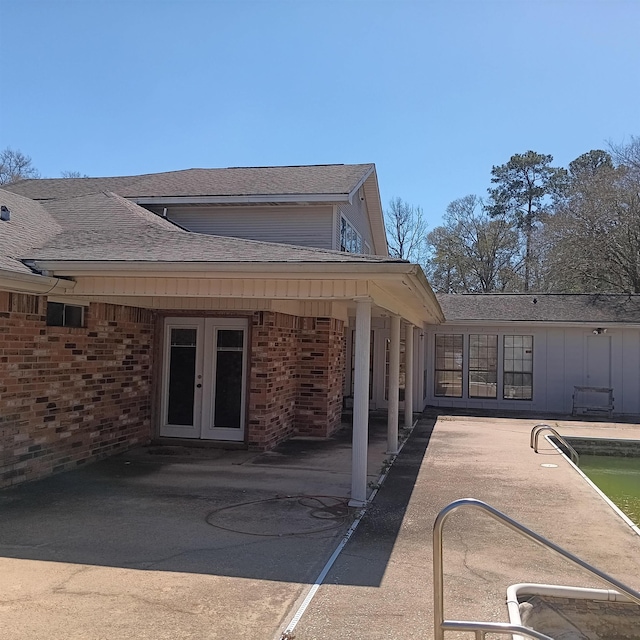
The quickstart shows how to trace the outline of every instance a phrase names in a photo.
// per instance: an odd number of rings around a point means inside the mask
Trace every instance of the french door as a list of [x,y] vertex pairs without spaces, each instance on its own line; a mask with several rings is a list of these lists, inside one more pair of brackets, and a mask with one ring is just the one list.
[[246,319],[222,318],[166,318],[164,329],[163,380],[161,436],[187,438],[238,441],[244,441],[248,323]]

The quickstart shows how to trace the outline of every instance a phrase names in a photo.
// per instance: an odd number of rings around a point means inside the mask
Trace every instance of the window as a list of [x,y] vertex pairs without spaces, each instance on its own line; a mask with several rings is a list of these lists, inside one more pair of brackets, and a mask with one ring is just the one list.
[[498,339],[497,335],[470,334],[469,339],[469,369],[468,373],[469,393],[469,398],[497,398],[497,368],[498,358],[497,351]]
[[533,349],[533,336],[519,335],[504,336],[503,375],[503,399],[532,400],[532,371]]
[[436,357],[435,372],[435,395],[449,397],[462,397],[463,353],[463,335],[436,335],[436,346],[435,353]]
[[47,311],[46,324],[49,326],[74,327],[80,327],[84,326],[84,307],[76,305],[71,305],[57,302],[47,301]]
[[358,253],[363,253],[363,242],[362,237],[345,217],[341,217],[340,238],[340,250],[345,252]]

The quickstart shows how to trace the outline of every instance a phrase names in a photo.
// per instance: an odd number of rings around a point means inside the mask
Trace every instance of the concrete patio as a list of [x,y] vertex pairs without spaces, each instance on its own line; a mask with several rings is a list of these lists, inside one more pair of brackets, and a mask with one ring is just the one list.
[[[294,440],[269,453],[174,447],[147,447],[70,472],[0,492],[0,636],[5,640],[103,639],[252,638],[273,636],[308,583],[313,581],[353,519],[354,511],[346,507],[350,486],[350,430],[346,428],[330,441]],[[386,419],[379,416],[372,419],[368,470],[372,484],[377,480],[386,453]]]
[[[142,449],[75,471],[0,492],[0,634],[6,640],[231,638],[279,638],[355,515],[344,505],[350,489],[350,435],[347,428],[331,441],[294,440],[268,454],[173,447]],[[537,420],[444,415],[421,418],[373,503],[294,630],[296,640],[394,638],[431,638],[433,627],[431,529],[439,509],[459,497],[473,497],[484,500],[634,588],[640,588],[640,539],[547,443],[537,455],[529,448],[529,432]],[[523,581],[600,587],[600,583],[478,513],[453,513],[445,528],[445,616],[506,622],[505,587]],[[552,425],[565,435],[593,434],[640,439],[640,425],[553,421]],[[373,415],[368,473],[375,484],[386,455],[386,417]],[[552,460],[558,467],[540,467]]]

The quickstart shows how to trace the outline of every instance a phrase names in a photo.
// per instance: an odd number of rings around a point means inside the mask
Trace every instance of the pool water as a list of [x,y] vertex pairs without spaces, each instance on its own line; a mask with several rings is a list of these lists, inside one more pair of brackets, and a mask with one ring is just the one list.
[[589,478],[596,485],[636,524],[640,526],[640,458],[611,456],[585,455],[580,455],[580,468]]

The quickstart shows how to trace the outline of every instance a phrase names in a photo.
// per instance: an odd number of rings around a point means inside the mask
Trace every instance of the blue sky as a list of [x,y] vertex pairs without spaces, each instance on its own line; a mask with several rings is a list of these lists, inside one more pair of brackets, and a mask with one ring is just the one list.
[[57,177],[65,169],[93,176],[138,174],[196,167],[209,167],[376,162],[384,206],[395,195],[423,208],[432,228],[439,224],[448,202],[470,193],[485,195],[491,167],[529,149],[554,155],[556,165],[565,165],[583,152],[640,134],[640,2],[608,0],[503,0],[333,0],[0,0],[3,65],[0,77],[0,150],[8,146],[28,154],[44,177]]

